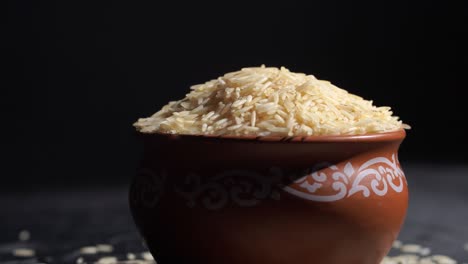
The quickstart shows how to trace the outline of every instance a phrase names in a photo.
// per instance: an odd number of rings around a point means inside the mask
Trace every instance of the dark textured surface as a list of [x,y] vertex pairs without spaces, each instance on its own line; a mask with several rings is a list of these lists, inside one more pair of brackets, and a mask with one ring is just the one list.
[[450,256],[461,262],[468,262],[468,251],[464,251],[464,246],[468,241],[468,167],[455,165],[451,166],[441,166],[422,165],[418,166],[408,166],[404,168],[408,179],[410,194],[410,205],[408,211],[407,218],[403,229],[400,234],[400,240],[406,243],[415,243],[427,246],[432,249],[432,254],[441,254]]
[[[79,255],[78,248],[103,243],[113,244],[115,248],[114,252],[108,254],[124,260],[127,252],[140,253],[145,251],[131,218],[127,203],[127,191],[125,186],[83,190],[37,191],[32,193],[0,195],[0,207],[2,211],[0,221],[0,263],[74,263]],[[464,244],[468,242],[468,166],[447,166],[414,165],[404,167],[410,186],[410,205],[407,220],[399,238],[405,243],[416,243],[431,248],[433,254],[441,254],[450,256],[460,262],[468,262],[468,251],[463,250]],[[34,248],[38,254],[35,260],[17,258],[12,255],[12,250],[19,247]],[[27,242],[18,242],[18,233],[22,230],[28,230],[31,234],[31,239]],[[91,262],[105,253],[98,256],[87,256],[87,260]]]
[[[41,191],[30,194],[12,194],[1,197],[0,204],[2,211],[0,234],[0,263],[9,263],[14,260],[18,261],[22,258],[17,258],[12,255],[13,248],[31,248],[36,251],[37,261],[43,263],[75,263],[80,254],[79,249],[85,246],[93,246],[97,244],[110,244],[114,246],[114,252],[107,254],[101,254],[85,256],[83,257],[90,262],[104,256],[115,256],[121,259],[125,259],[127,253],[141,253],[145,251],[142,241],[135,228],[127,205],[126,188],[115,188],[75,191],[51,191],[45,192]],[[31,239],[27,242],[18,242],[18,235],[21,230],[28,230],[31,234]],[[33,261],[17,263],[37,263]]]

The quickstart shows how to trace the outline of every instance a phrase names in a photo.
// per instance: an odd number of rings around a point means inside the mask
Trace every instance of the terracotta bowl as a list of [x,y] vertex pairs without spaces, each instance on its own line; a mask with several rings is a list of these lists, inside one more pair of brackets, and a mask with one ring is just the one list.
[[182,136],[154,134],[142,134],[145,149],[140,169],[133,181],[130,192],[130,205],[134,219],[150,250],[159,264],[174,263],[233,264],[286,263],[291,264],[308,263],[331,264],[377,264],[387,254],[403,223],[407,208],[408,196],[407,182],[398,160],[398,148],[405,136],[404,129],[395,132],[354,136],[320,136],[281,138]]

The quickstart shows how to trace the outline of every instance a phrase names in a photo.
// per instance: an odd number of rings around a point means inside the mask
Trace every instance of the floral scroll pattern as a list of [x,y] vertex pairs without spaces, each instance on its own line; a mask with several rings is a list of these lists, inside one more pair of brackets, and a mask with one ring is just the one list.
[[218,174],[212,178],[207,182],[202,182],[200,175],[194,174],[189,174],[186,178],[183,186],[176,187],[176,193],[185,198],[189,207],[195,207],[199,201],[204,207],[210,210],[220,209],[230,204],[234,204],[241,207],[251,207],[259,204],[262,200],[269,199],[279,199],[279,183],[281,178],[269,175],[264,175],[250,171],[233,170]]
[[[369,197],[372,193],[378,196],[384,196],[391,190],[398,193],[402,193],[406,180],[405,175],[400,167],[396,154],[392,154],[391,159],[384,157],[378,157],[368,160],[356,168],[351,162],[347,162],[342,169],[333,164],[324,166],[324,168],[316,171],[295,181],[295,185],[283,187],[283,190],[291,194],[302,198],[308,200],[320,202],[329,202],[338,201],[360,193],[365,197]],[[331,188],[335,192],[327,194],[319,193],[320,189],[326,184],[330,184]]]
[[133,183],[130,189],[130,202],[135,205],[140,205],[144,207],[151,208],[155,207],[158,203],[164,191],[164,183],[167,177],[166,171],[161,171],[160,173],[156,173],[149,169],[144,168],[140,170],[137,174],[136,179]]
[[372,195],[385,196],[391,191],[401,194],[406,184],[406,179],[398,161],[397,154],[393,153],[390,158],[384,157],[377,157],[367,160],[361,164],[351,161],[344,163],[334,164],[324,163],[315,165],[308,173],[292,176],[278,168],[271,168],[268,172],[262,173],[246,170],[233,170],[221,172],[211,177],[202,177],[203,175],[192,173],[187,174],[180,183],[173,183],[169,186],[164,187],[165,182],[169,177],[164,170],[157,175],[149,170],[142,170],[140,174],[141,180],[132,196],[134,200],[146,206],[153,207],[158,203],[164,189],[173,192],[184,200],[187,206],[192,208],[201,206],[209,210],[216,210],[231,205],[242,207],[253,207],[265,200],[281,200],[281,193],[285,192],[300,198],[317,202],[335,202],[356,195],[361,195],[366,198]]

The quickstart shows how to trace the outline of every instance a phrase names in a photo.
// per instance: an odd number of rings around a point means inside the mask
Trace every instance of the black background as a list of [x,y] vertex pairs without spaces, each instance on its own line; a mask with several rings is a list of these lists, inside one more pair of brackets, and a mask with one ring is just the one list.
[[331,80],[334,84],[374,101],[378,105],[388,105],[412,127],[402,148],[400,158],[403,162],[448,163],[466,163],[466,100],[462,92],[466,89],[468,17],[466,1],[334,1],[318,0],[302,4],[291,1],[260,3],[232,1],[206,5],[196,1],[189,3],[178,1],[161,4],[157,1],[97,1],[90,3],[79,1],[9,1],[3,38],[7,70],[2,80],[2,141],[1,190],[30,190],[45,186],[107,184],[128,182],[133,174],[139,156],[140,146],[131,125],[137,118],[152,114],[168,101],[182,98],[192,84],[200,83],[246,66],[287,66],[290,70],[313,74],[318,78]]

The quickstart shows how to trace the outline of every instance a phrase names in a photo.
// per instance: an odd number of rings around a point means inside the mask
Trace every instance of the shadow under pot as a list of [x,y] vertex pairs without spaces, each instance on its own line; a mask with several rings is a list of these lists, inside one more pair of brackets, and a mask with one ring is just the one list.
[[398,160],[398,149],[405,136],[404,129],[393,132],[353,136],[317,136],[284,138],[276,137],[222,137],[156,134],[140,134],[144,143],[144,153],[139,170],[132,183],[129,196],[131,210],[135,221],[151,252],[159,264],[173,263],[210,264],[256,264],[260,263],[279,264],[325,263],[330,264],[378,264],[389,251],[401,228],[408,206],[408,192],[406,179]]

